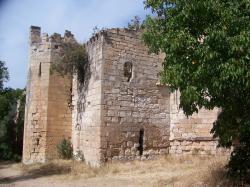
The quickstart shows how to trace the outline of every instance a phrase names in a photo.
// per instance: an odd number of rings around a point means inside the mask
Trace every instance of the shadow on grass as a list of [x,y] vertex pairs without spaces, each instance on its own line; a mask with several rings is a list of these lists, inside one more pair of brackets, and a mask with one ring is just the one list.
[[[48,163],[48,164],[37,166],[39,167],[31,168],[26,167],[28,166],[24,166],[22,167],[22,171],[20,174],[8,177],[0,177],[0,184],[8,184],[16,182],[34,179],[55,175],[58,175],[67,174],[71,172],[71,166],[68,164],[64,165],[60,165],[53,163]],[[1,163],[0,165],[0,169],[4,169],[10,167],[11,167],[9,162],[8,164]]]

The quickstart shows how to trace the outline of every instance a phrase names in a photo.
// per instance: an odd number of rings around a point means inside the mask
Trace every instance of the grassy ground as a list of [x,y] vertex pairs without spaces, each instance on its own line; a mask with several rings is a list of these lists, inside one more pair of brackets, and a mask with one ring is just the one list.
[[210,156],[185,156],[175,157],[167,156],[156,160],[146,161],[120,162],[110,163],[100,168],[91,168],[83,163],[75,161],[68,161],[58,160],[45,164],[38,164],[27,166],[20,164],[7,163],[5,162],[0,163],[0,186],[61,186],[59,187],[68,186],[93,186],[97,187],[106,186],[116,187],[123,186],[161,187],[165,186],[184,187],[212,187],[219,186],[223,187],[228,186],[238,186],[228,180],[226,177],[225,165],[228,160],[226,156],[218,156],[214,157]]

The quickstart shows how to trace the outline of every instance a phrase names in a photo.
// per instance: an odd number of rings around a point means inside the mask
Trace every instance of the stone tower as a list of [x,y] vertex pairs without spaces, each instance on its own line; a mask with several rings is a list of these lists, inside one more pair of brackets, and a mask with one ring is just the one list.
[[[29,70],[27,85],[27,94],[23,158],[23,163],[44,162],[50,159],[57,158],[57,145],[61,139],[66,138],[71,140],[74,154],[82,154],[86,162],[93,166],[98,166],[109,160],[118,160],[151,159],[159,155],[168,154],[215,154],[219,151],[216,147],[217,143],[209,133],[218,114],[218,110],[209,111],[202,109],[196,114],[187,118],[179,107],[180,92],[170,93],[168,86],[159,84],[159,72],[161,71],[164,55],[148,54],[148,48],[141,42],[141,33],[133,30],[125,29],[111,29],[103,30],[96,34],[85,44],[88,55],[88,63],[84,83],[80,83],[75,75],[71,77],[62,77],[50,71],[51,64],[60,58],[61,50],[61,43],[67,41],[74,41],[73,36],[68,30],[62,38],[58,33],[51,36],[45,34],[41,37],[39,27],[31,27],[30,35]],[[70,108],[68,103],[73,104]]]
[[87,83],[81,88],[77,87],[77,79],[73,80],[73,119],[72,123],[73,127],[72,141],[75,152],[80,151],[84,154],[85,161],[92,165],[99,165],[105,161],[116,160],[151,159],[159,155],[168,154],[191,154],[195,153],[202,154],[215,154],[217,151],[216,147],[217,141],[213,139],[210,131],[217,116],[218,110],[209,111],[202,109],[199,113],[187,118],[184,114],[182,110],[178,108],[180,92],[170,93],[168,86],[159,84],[159,73],[162,68],[162,63],[165,55],[149,54],[148,49],[141,40],[141,33],[127,29],[107,29],[97,34],[90,39],[86,45],[89,57],[90,74]]
[[29,62],[27,84],[27,90],[25,116],[24,142],[23,151],[23,162],[25,163],[44,162],[50,159],[57,158],[57,151],[56,146],[62,138],[71,139],[71,114],[71,110],[68,105],[71,98],[71,91],[72,79],[69,77],[63,77],[51,72],[51,64],[55,61],[59,59],[61,42],[65,40],[74,40],[70,32],[66,32],[63,39],[59,34],[55,34],[49,37],[46,33],[41,36],[41,31],[40,27],[31,26],[30,30],[29,47]]
[[73,103],[74,107],[73,114],[73,136],[72,136],[74,151],[81,151],[84,155],[86,162],[92,165],[98,165],[110,160],[121,160],[146,159],[152,158],[158,155],[167,153],[170,145],[169,139],[170,133],[170,116],[169,105],[170,93],[168,87],[158,87],[156,84],[158,80],[158,74],[161,68],[162,57],[155,54],[149,54],[147,48],[141,41],[141,33],[127,29],[107,29],[95,35],[86,43],[89,59],[89,67],[90,71],[87,83],[81,88],[77,87],[77,79],[73,80]]

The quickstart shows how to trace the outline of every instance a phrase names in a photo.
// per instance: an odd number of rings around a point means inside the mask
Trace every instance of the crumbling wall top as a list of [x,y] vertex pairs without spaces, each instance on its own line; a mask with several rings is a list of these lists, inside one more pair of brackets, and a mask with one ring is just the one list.
[[55,33],[50,36],[49,37],[48,33],[43,33],[41,37],[41,27],[35,26],[31,26],[30,29],[30,44],[44,44],[50,42],[48,43],[53,43],[70,42],[76,42],[76,41],[73,34],[70,31],[66,30],[63,37],[59,33]]
[[30,44],[37,43],[41,42],[41,28],[36,26],[31,26],[30,29]]
[[87,43],[87,45],[94,43],[94,42],[99,40],[101,37],[102,35],[105,38],[109,38],[113,36],[114,35],[118,35],[129,36],[134,38],[138,38],[141,35],[142,31],[140,30],[134,30],[126,28],[112,28],[108,29],[103,29],[98,32],[91,37]]

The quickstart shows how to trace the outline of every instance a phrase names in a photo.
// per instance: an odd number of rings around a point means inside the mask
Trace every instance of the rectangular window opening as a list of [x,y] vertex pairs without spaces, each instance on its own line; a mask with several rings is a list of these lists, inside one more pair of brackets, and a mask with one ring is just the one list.
[[39,65],[39,70],[38,75],[40,78],[41,74],[41,61]]

